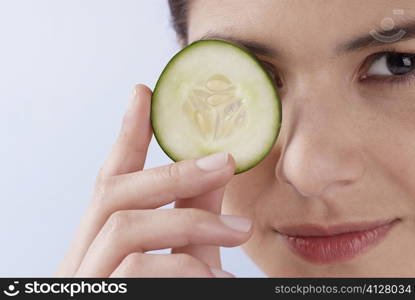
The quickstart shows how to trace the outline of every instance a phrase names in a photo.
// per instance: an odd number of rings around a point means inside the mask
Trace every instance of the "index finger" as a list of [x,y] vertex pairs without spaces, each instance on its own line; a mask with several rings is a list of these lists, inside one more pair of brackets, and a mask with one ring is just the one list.
[[133,89],[128,108],[124,116],[120,132],[118,137],[112,148],[107,160],[101,170],[100,176],[106,177],[139,171],[143,169],[148,148],[151,139],[152,133],[150,122],[150,118],[151,90],[146,86],[142,84],[137,84]]

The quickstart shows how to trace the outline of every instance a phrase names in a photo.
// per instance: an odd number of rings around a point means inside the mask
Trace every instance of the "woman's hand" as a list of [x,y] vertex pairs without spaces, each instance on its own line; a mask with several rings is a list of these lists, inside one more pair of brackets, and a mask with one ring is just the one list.
[[[224,187],[233,177],[235,165],[231,155],[223,154],[216,154],[205,159],[192,159],[150,169],[143,170],[148,147],[152,134],[150,123],[151,90],[143,85],[136,85],[128,109],[124,117],[120,134],[106,162],[99,172],[92,200],[80,224],[75,238],[59,269],[55,275],[61,277],[234,277],[229,273],[221,270],[219,246],[233,247],[245,243],[252,233],[250,220],[243,217],[231,216],[220,216]],[[150,254],[145,251],[172,248],[170,254]],[[174,201],[175,209],[155,209]]]

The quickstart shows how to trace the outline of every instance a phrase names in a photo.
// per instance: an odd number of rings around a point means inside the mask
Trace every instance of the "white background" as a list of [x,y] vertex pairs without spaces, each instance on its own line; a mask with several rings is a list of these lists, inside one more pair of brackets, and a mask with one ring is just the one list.
[[[0,277],[46,276],[52,276],[67,248],[89,199],[97,171],[103,162],[117,134],[132,86],[136,83],[141,82],[153,88],[159,74],[169,59],[178,49],[173,31],[170,27],[166,0],[0,0],[0,210]],[[239,248],[222,248],[223,268],[238,276],[247,277],[263,277],[262,273]],[[153,137],[145,168],[149,168],[171,162],[155,142]]]

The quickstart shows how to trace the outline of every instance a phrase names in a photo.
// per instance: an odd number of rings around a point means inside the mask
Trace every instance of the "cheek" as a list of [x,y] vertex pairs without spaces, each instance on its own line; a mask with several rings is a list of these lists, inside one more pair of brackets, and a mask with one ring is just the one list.
[[[386,179],[398,186],[400,191],[405,192],[411,200],[415,194],[415,181],[413,180],[415,173],[415,105],[399,105],[395,105],[388,104],[387,107],[383,107],[382,112],[378,111],[379,116],[371,126],[366,128],[367,132],[362,138],[362,145],[373,159],[374,166],[371,166],[384,175]],[[387,189],[389,185],[383,185],[383,189]]]
[[223,204],[222,207],[222,213],[227,214],[241,215],[245,216],[252,217],[252,213],[255,203],[256,194],[254,190],[255,188],[251,188],[250,180],[251,176],[248,174],[243,173],[238,175],[232,179],[230,183],[226,186]]
[[408,196],[412,199],[415,194],[415,182],[413,179],[415,176],[415,133],[410,134],[398,133],[390,137],[388,144],[382,146],[374,147],[375,154],[381,167],[383,167],[383,173],[387,174],[389,178],[397,184],[402,191],[406,192]]
[[[359,91],[359,95],[354,100],[358,103],[354,118],[359,129],[355,133],[360,139],[360,145],[357,147],[368,154],[368,168],[372,170],[376,173],[380,172],[383,177],[381,181],[375,180],[382,189],[389,189],[392,182],[401,191],[414,195],[415,189],[415,183],[412,179],[415,175],[415,87],[410,88],[406,86],[399,89],[379,86],[364,85]],[[383,179],[389,181],[382,184]]]
[[262,217],[257,215],[260,214],[261,196],[272,186],[276,183],[275,168],[280,156],[279,146],[277,144],[262,162],[252,169],[241,174],[236,175],[226,187],[222,208],[222,212],[228,214],[237,214],[253,217]]

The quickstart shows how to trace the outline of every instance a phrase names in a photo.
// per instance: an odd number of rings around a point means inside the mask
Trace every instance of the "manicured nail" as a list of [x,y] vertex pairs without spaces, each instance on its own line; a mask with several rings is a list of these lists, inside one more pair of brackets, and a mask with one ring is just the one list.
[[235,230],[244,232],[248,232],[252,226],[252,222],[249,218],[245,217],[229,215],[221,215],[220,217],[223,223],[229,227]]
[[196,165],[201,169],[205,171],[212,171],[220,169],[227,165],[228,158],[228,153],[224,152],[222,153],[218,153],[207,156],[196,160]]
[[215,277],[224,278],[231,278],[236,277],[230,273],[224,271],[219,269],[214,268],[210,268],[211,272],[213,273]]

